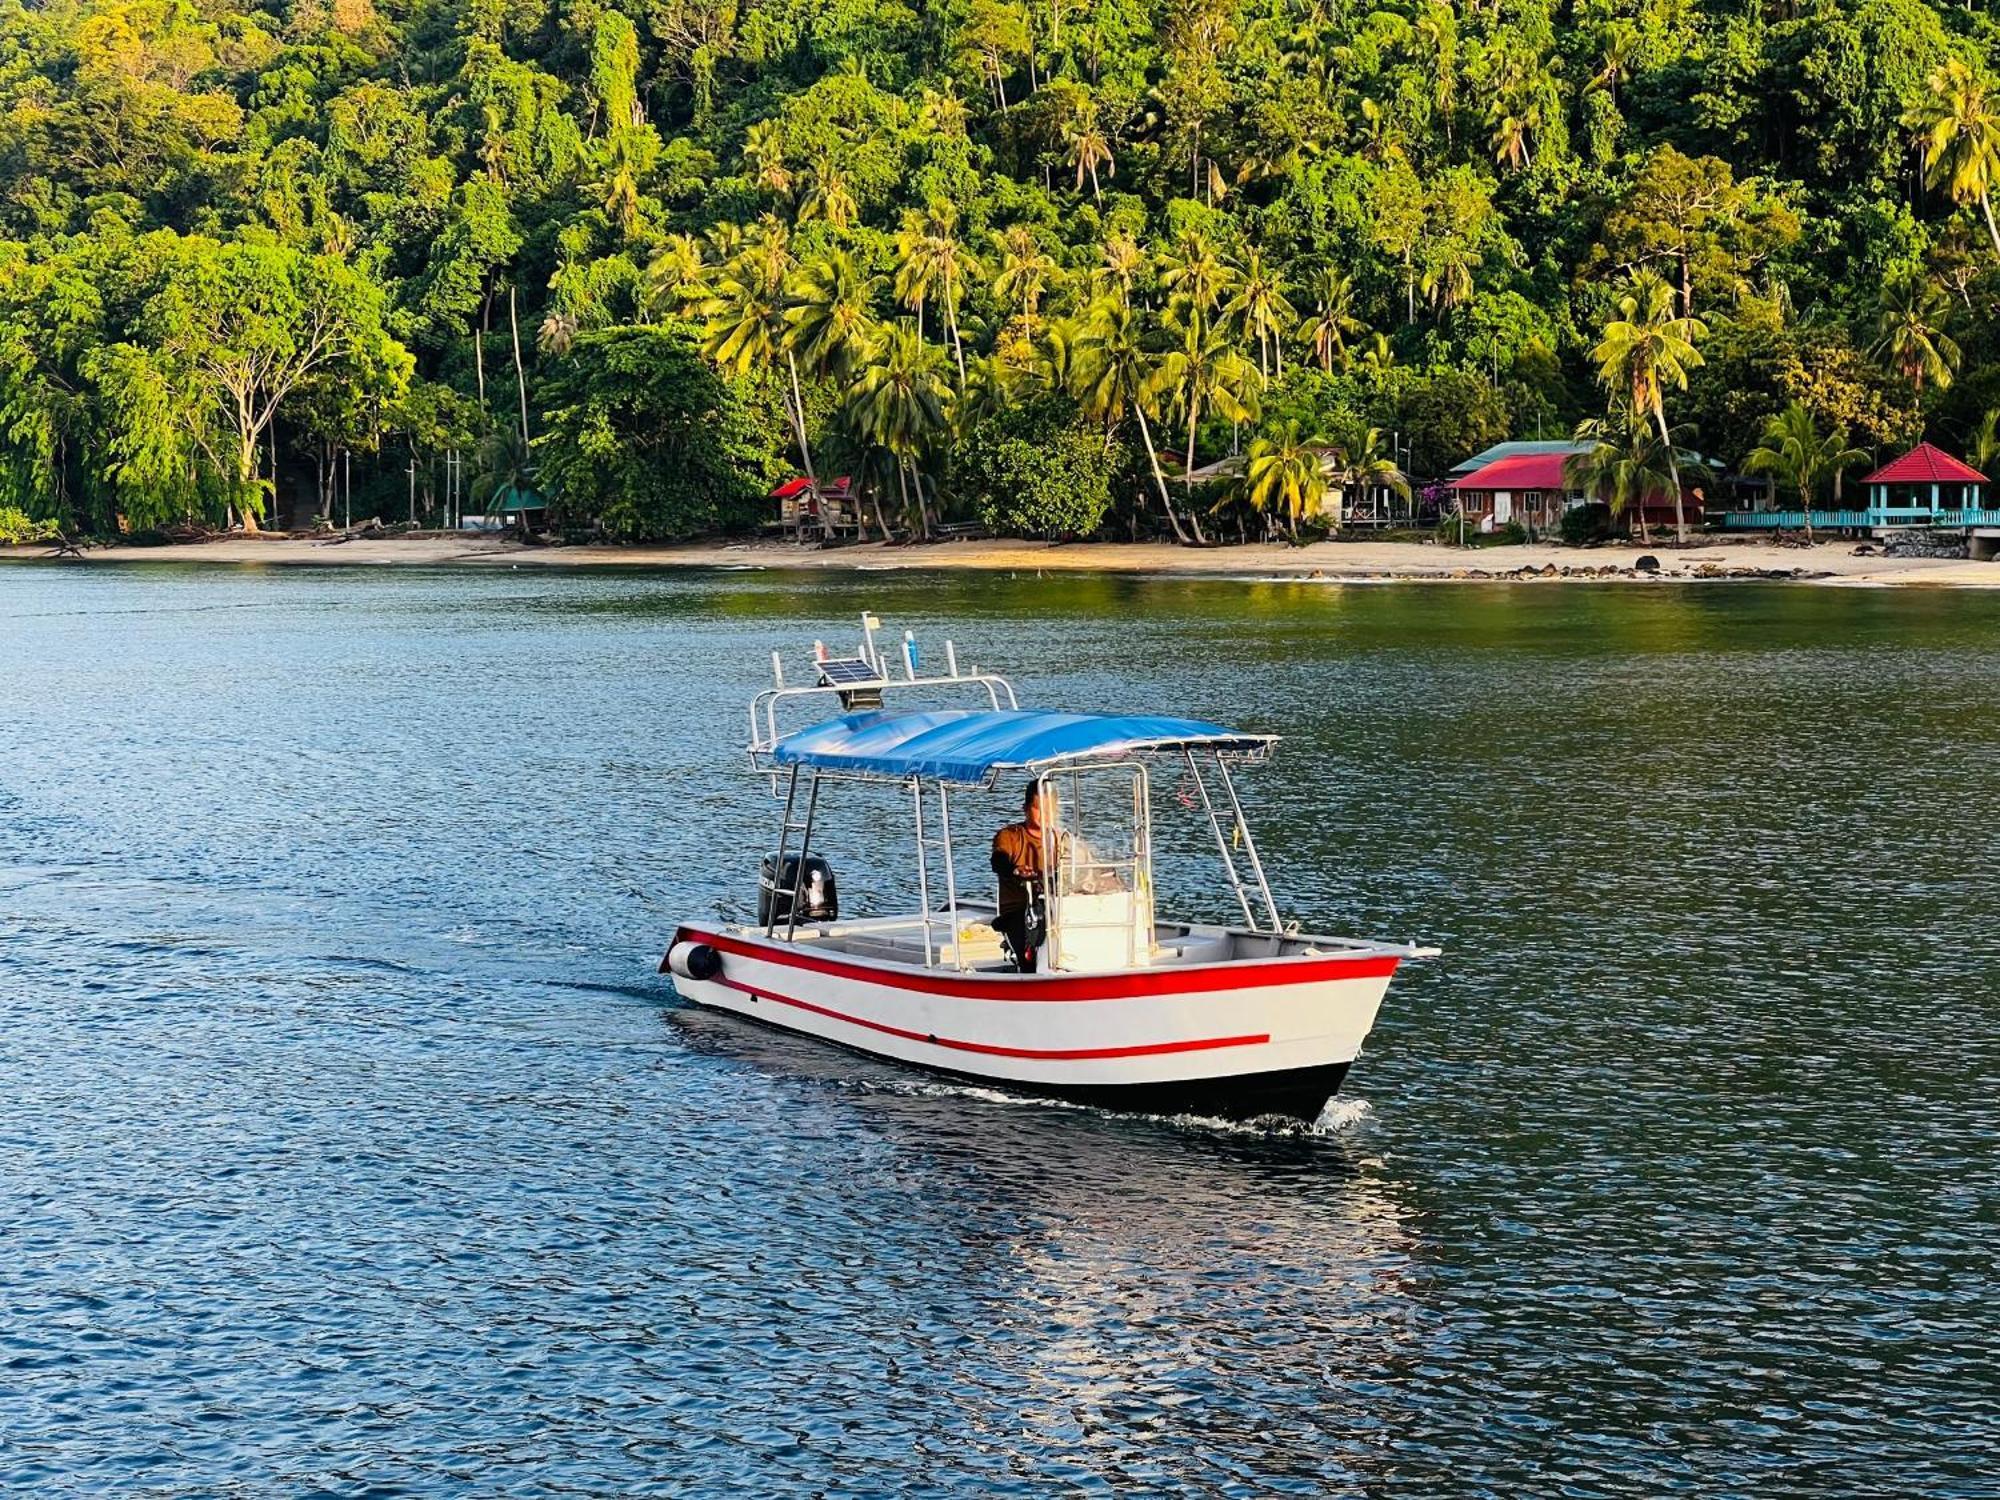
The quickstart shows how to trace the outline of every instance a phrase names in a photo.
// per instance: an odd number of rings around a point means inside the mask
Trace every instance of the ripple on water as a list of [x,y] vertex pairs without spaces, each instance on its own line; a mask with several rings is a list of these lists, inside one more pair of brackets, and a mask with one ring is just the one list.
[[[1948,791],[2000,750],[2000,608],[1986,599],[1774,590],[1406,590],[1172,580],[715,577],[213,572],[9,571],[0,670],[0,1061],[0,1485],[38,1493],[943,1492],[1544,1494],[1987,1493],[2000,1404],[1991,1250],[1999,1206],[1989,891],[2000,831]],[[774,633],[842,640],[864,606],[916,623],[949,618],[964,659],[1031,661],[1039,699],[1090,708],[1156,700],[1283,733],[1280,762],[1249,785],[1283,901],[1315,925],[1439,941],[1449,955],[1400,979],[1346,1092],[1308,1128],[1125,1117],[942,1084],[673,1003],[652,969],[674,916],[743,910],[746,858],[773,812],[729,754]],[[827,819],[850,902],[893,889],[862,852],[901,849],[860,811]],[[1206,851],[1162,824],[1162,877],[1185,880]]]

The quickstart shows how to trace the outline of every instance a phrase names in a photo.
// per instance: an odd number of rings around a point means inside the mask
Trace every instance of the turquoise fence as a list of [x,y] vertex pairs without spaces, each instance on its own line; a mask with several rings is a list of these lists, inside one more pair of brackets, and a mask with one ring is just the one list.
[[[1885,507],[1862,510],[1813,510],[1809,516],[1813,529],[1840,530],[1861,530],[1893,526],[1925,526],[1943,528],[2000,527],[2000,508],[1932,509],[1928,507]],[[1807,526],[1807,513],[1800,510],[1714,513],[1725,530],[1803,530]]]

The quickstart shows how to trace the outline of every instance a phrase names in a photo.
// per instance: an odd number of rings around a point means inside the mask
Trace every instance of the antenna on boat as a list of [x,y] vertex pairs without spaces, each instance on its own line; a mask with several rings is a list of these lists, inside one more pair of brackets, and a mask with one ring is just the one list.
[[955,645],[949,638],[945,644],[945,648],[948,676],[955,678],[960,675],[955,650]]
[[919,663],[920,655],[913,631],[906,630],[903,635],[903,655],[907,681],[915,682],[919,674]]
[[781,653],[777,650],[772,650],[771,657],[775,687],[782,689],[785,685]]
[[881,627],[881,620],[871,612],[864,611],[861,617],[864,638],[861,655],[875,665],[878,676],[886,677],[886,673],[882,668],[882,660],[875,642],[875,631]]

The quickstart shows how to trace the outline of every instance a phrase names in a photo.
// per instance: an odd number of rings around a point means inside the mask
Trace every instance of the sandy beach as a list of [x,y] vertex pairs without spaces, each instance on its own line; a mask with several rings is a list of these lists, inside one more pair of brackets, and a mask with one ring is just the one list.
[[[1751,539],[1708,538],[1686,548],[1613,546],[1586,549],[1533,545],[1465,549],[1411,542],[1333,541],[1298,547],[1268,544],[1192,549],[1157,543],[1045,543],[991,540],[889,546],[873,543],[823,550],[772,540],[719,540],[675,546],[530,546],[491,536],[421,534],[350,539],[237,537],[171,546],[94,548],[60,565],[218,563],[281,566],[419,566],[545,568],[757,568],[820,571],[959,569],[1044,572],[1074,571],[1264,579],[1448,582],[1635,582],[1773,579],[1841,586],[2000,587],[2000,562],[1854,555],[1855,543],[1844,539],[1800,548]],[[48,545],[0,549],[0,560],[50,560]],[[1658,574],[1633,572],[1637,560],[1649,554],[1659,560]]]

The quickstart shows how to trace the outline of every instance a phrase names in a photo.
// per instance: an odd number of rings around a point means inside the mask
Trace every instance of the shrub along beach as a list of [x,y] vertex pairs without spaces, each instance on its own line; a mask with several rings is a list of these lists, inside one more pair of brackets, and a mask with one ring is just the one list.
[[[103,537],[383,523],[437,528],[472,513],[607,542],[654,543],[769,525],[846,539],[915,539],[977,528],[1021,537],[1238,541],[1384,526],[1685,541],[1698,523],[1876,532],[1846,492],[1927,434],[1983,472],[2000,451],[1993,178],[2000,156],[1991,19],[1923,0],[1785,6],[1413,1],[1372,9],[1250,0],[729,0],[244,4],[0,4],[0,530]],[[1533,489],[1471,486],[1465,465],[1503,442],[1568,440]],[[1883,514],[1970,530],[1987,497],[1961,475],[1958,494],[1883,492]]]

